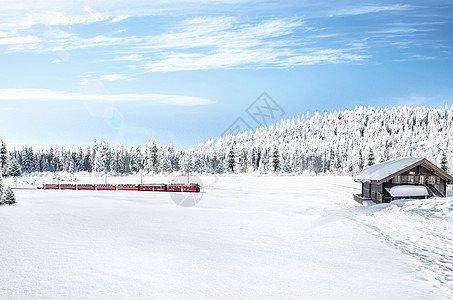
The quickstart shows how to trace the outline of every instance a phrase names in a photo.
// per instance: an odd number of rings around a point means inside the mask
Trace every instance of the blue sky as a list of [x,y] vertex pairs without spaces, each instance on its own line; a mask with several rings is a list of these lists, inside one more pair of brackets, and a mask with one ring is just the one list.
[[307,113],[351,109],[358,105],[387,107],[404,105],[438,107],[453,104],[453,4],[449,1],[369,1],[361,3],[354,1],[232,1],[212,0],[146,1],[142,0],[56,1],[3,0],[0,9],[0,135],[11,146],[25,145],[74,147],[91,145],[93,139],[106,140],[111,144],[142,145],[154,136],[162,143],[183,147],[194,146],[212,137],[217,138],[240,116],[252,127],[258,126],[244,111],[265,90],[284,109],[283,119]]

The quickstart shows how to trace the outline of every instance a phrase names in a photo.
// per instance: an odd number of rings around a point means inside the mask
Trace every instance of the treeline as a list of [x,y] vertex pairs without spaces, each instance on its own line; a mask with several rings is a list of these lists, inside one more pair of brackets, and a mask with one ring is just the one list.
[[85,172],[125,174],[142,172],[152,174],[170,173],[182,170],[191,170],[202,173],[254,173],[319,174],[354,175],[368,165],[406,156],[420,156],[440,165],[446,170],[452,170],[453,122],[453,108],[428,108],[418,107],[386,108],[358,107],[353,110],[336,111],[322,116],[318,112],[313,116],[305,115],[279,122],[273,126],[256,128],[256,130],[209,140],[191,149],[177,149],[171,146],[161,146],[154,138],[142,147],[110,146],[104,140],[99,143],[95,140],[91,146],[84,149],[80,147],[76,149],[52,148],[48,150],[35,150],[30,147],[14,150],[4,155],[0,147],[0,162],[4,176],[13,175],[19,172],[29,173],[38,172]]

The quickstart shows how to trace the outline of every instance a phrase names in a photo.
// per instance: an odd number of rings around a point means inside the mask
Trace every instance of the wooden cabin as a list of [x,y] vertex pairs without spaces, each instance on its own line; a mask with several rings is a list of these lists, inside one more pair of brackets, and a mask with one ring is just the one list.
[[447,191],[446,184],[453,184],[453,177],[436,166],[424,158],[407,157],[402,159],[392,160],[371,166],[366,168],[355,177],[354,181],[362,183],[362,193],[358,195],[354,194],[354,200],[362,204],[363,200],[371,200],[376,203],[388,203],[395,199],[409,198],[414,199],[434,197],[445,197]]

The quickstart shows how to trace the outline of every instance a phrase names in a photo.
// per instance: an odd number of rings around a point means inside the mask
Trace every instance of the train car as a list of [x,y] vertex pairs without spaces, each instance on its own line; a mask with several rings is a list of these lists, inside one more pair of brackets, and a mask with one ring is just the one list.
[[95,190],[95,185],[93,184],[77,184],[77,190]]
[[187,185],[184,185],[183,188],[183,192],[200,192],[200,186],[199,184],[195,184],[191,183]]
[[168,184],[167,187],[167,191],[176,192],[182,192],[183,190],[183,188],[184,184]]
[[143,184],[139,185],[139,190],[142,191],[166,191],[166,184]]
[[114,184],[96,184],[96,190],[116,190],[116,185]]
[[171,184],[167,185],[167,191],[178,192],[200,192],[200,188],[199,184],[194,184],[190,183],[192,184]]
[[118,184],[117,186],[117,190],[131,190],[138,191],[139,189],[139,185],[135,184]]
[[60,184],[59,188],[61,189],[59,190],[76,190],[76,185],[74,184]]
[[57,190],[59,189],[59,185],[57,184],[44,184],[43,187],[43,189],[50,189]]

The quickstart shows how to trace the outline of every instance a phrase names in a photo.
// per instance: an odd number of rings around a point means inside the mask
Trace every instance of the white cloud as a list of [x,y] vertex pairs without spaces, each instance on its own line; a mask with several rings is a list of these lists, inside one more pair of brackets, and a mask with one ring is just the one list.
[[118,57],[113,59],[113,61],[140,61],[144,59],[142,55],[134,54],[130,55],[129,55]]
[[339,16],[340,17],[358,15],[368,14],[372,13],[376,13],[392,11],[400,11],[411,10],[415,8],[415,7],[411,5],[401,4],[397,4],[393,5],[385,5],[381,6],[365,5],[360,7],[341,9],[330,14],[331,17],[335,17]]
[[106,81],[116,81],[121,80],[125,81],[134,80],[134,79],[127,76],[123,74],[109,74],[105,75],[101,75],[99,79],[99,80]]
[[368,58],[367,55],[351,53],[350,49],[323,49],[321,50],[313,50],[313,51],[303,55],[295,56],[290,57],[282,61],[282,65],[287,66],[309,65],[320,64],[334,64],[350,62],[359,62],[364,60]]
[[38,38],[34,36],[29,35],[27,36],[22,36],[10,37],[0,38],[0,45],[8,45],[27,44],[36,44],[40,42],[41,40]]
[[190,96],[159,94],[136,94],[132,93],[126,94],[91,94],[73,93],[61,91],[55,91],[44,89],[22,88],[20,89],[0,89],[0,100],[19,100],[42,101],[99,101],[130,102],[140,102],[161,103],[180,106],[193,106],[211,104],[215,102],[206,98]]
[[129,15],[120,15],[122,16],[113,17],[110,21],[109,23],[114,23],[122,21],[131,17],[133,16]]
[[129,0],[126,2],[122,0],[78,0],[76,4],[72,1],[66,1],[44,0],[39,1],[31,0],[2,0],[0,7],[0,30],[3,28],[20,30],[29,28],[35,25],[45,25],[52,26],[65,25],[88,24],[99,22],[115,23],[131,17],[138,17],[168,14],[177,11],[184,12],[195,4],[204,4],[208,3],[214,7],[218,4],[231,4],[251,1],[249,0],[156,0],[151,1],[139,0]]
[[391,34],[395,35],[400,34],[402,35],[411,34],[423,32],[427,32],[434,31],[434,29],[424,28],[413,28],[407,27],[405,28],[391,28],[379,30],[371,32],[371,33],[382,34]]
[[[8,45],[10,50],[33,50],[43,52],[85,51],[96,56],[101,52],[102,58],[96,57],[97,62],[128,62],[128,68],[144,70],[148,72],[167,72],[189,70],[246,68],[278,68],[321,63],[346,63],[362,61],[369,57],[362,52],[377,40],[356,42],[357,36],[352,37],[346,32],[329,32],[327,28],[317,28],[298,18],[251,19],[247,21],[232,16],[204,17],[191,18],[180,22],[162,24],[161,34],[143,35],[142,31],[134,32],[134,28],[127,28],[130,35],[120,32],[110,24],[140,15],[127,9],[119,10],[115,12],[105,10],[99,13],[98,0],[91,4],[84,0],[75,8],[61,7],[57,4],[51,4],[47,12],[34,5],[26,22],[28,27],[38,24],[46,24],[50,28],[43,32],[29,31],[36,35],[17,36],[28,30],[3,31],[0,24],[0,44]],[[398,4],[394,5],[367,5],[339,10],[332,14],[336,16],[347,16],[381,12],[410,10],[417,8],[410,5]],[[113,29],[91,35],[88,30],[77,34],[71,31],[71,27],[58,27],[73,24],[89,24],[103,22],[104,27]],[[426,30],[419,28],[411,29],[406,26],[365,33],[382,36],[386,34],[401,35],[421,32]],[[131,79],[118,74],[101,75],[100,80],[114,81]],[[148,4],[135,2],[138,6],[143,5],[149,8]],[[101,50],[88,52],[89,48],[96,48]],[[35,14],[45,19],[36,18]],[[0,7],[0,18],[3,11]]]
[[[303,26],[303,22],[298,19],[280,19],[264,21],[257,24],[246,24],[240,23],[234,18],[198,18],[186,21],[186,25],[191,23],[194,27],[187,26],[183,31],[166,34],[153,38],[146,46],[139,47],[140,51],[146,49],[151,51],[155,48],[168,49],[168,52],[162,52],[161,59],[155,59],[151,62],[145,63],[144,69],[149,72],[166,72],[190,70],[243,68],[250,67],[258,68],[275,67],[288,67],[321,63],[341,63],[361,61],[368,57],[357,52],[359,47],[351,47],[347,49],[305,49],[292,38],[292,34]],[[201,47],[204,51],[197,51]]]
[[55,59],[50,62],[52,64],[60,63],[63,61],[60,59]]

